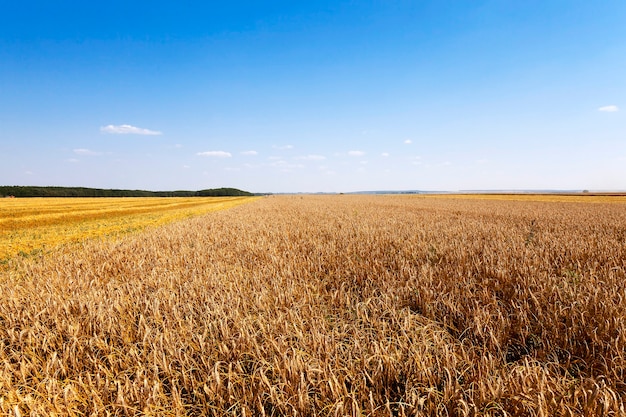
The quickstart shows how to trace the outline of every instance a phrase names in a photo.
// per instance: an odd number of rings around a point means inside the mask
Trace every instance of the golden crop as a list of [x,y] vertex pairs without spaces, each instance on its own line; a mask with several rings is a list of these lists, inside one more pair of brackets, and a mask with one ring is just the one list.
[[31,254],[66,243],[83,241],[87,238],[106,236],[113,236],[132,231],[137,231],[149,226],[158,226],[172,221],[234,206],[250,200],[244,197],[205,198],[194,197],[190,198],[41,198],[19,199],[0,199],[0,262],[17,254]]
[[11,415],[73,415],[412,416],[620,416],[626,414],[626,205],[394,196],[280,196],[108,240],[91,240],[81,245],[65,246],[35,258],[14,258],[0,275],[0,412]]
[[570,194],[562,193],[556,194],[506,193],[476,194],[460,194],[455,193],[451,194],[443,194],[421,195],[415,196],[418,198],[438,198],[461,199],[501,200],[508,201],[550,202],[562,202],[571,203],[575,202],[594,203],[626,203],[626,195],[621,193],[610,193],[588,194],[582,193]]

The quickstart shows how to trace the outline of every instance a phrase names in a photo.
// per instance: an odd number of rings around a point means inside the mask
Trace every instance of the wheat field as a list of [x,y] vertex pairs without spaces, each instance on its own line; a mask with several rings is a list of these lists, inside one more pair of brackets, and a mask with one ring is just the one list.
[[247,204],[108,240],[89,240],[77,245],[63,246],[36,258],[13,257],[0,275],[0,412],[9,415],[76,415],[407,416],[626,416],[626,207],[625,203],[530,201],[409,196],[341,196],[271,196]]

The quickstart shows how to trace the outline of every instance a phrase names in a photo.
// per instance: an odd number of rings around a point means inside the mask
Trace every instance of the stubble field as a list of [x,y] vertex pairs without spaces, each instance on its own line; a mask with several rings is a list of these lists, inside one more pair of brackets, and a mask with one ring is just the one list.
[[626,371],[626,204],[617,197],[607,202],[548,201],[400,196],[278,196],[110,240],[63,247],[35,259],[14,258],[0,273],[0,412],[11,415],[407,415],[494,416],[517,415],[625,415]]
[[234,206],[253,200],[249,197],[169,197],[131,198],[24,198],[14,199],[4,198],[0,200],[0,263],[16,255],[32,256],[64,244],[79,242],[91,238],[114,237],[183,219]]

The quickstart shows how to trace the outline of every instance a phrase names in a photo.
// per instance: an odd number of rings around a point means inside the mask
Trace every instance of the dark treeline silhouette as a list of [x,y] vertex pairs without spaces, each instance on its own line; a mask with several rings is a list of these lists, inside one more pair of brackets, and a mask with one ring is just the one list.
[[103,189],[79,187],[51,187],[29,186],[0,186],[0,197],[75,197],[197,197],[248,196],[252,196],[255,194],[248,192],[233,188],[225,188],[209,189],[197,191],[155,191],[133,190],[109,189]]

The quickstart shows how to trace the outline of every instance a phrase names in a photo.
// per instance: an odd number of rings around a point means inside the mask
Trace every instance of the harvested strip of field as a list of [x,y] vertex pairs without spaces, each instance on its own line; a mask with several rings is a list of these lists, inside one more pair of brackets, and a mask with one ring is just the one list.
[[157,226],[177,220],[231,207],[251,200],[247,197],[175,198],[52,198],[0,199],[0,262],[18,254],[28,255],[66,243],[102,236],[113,236],[128,232],[141,230],[148,226]]
[[423,198],[396,196],[268,197],[249,204],[111,240],[86,242],[82,248],[48,253],[40,259],[16,259],[0,277],[0,412],[26,415],[355,415],[503,416],[508,415],[623,415],[626,396],[626,212],[624,205]]

